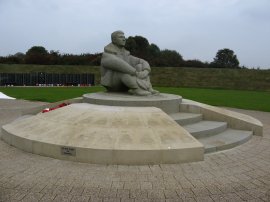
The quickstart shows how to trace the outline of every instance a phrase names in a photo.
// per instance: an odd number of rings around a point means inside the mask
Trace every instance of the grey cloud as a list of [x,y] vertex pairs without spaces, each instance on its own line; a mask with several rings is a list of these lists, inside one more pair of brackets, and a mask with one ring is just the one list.
[[267,43],[270,30],[269,23],[270,2],[266,0],[203,0],[146,0],[142,1],[124,0],[101,0],[97,1],[89,0],[0,0],[0,22],[1,26],[0,33],[0,55],[14,54],[19,51],[24,52],[33,45],[42,45],[49,50],[60,50],[60,52],[71,53],[100,52],[109,41],[111,32],[120,29],[126,32],[126,35],[141,35],[147,38],[150,42],[158,45],[163,49],[174,49],[180,52],[185,59],[199,59],[203,61],[211,61],[219,48],[232,48],[238,56],[241,64],[252,66],[270,67],[270,62],[267,55],[270,51]]

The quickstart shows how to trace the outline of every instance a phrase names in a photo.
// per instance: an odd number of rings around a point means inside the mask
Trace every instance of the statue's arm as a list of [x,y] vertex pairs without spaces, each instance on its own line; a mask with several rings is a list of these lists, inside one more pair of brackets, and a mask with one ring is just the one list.
[[129,60],[132,65],[133,66],[137,66],[135,65],[141,64],[142,66],[142,70],[147,70],[150,74],[151,70],[149,63],[143,59],[135,57],[136,56],[129,56]]
[[136,75],[136,69],[123,60],[112,54],[104,52],[102,56],[101,63],[102,66],[106,68],[111,69],[111,70],[120,72],[125,73],[132,75]]

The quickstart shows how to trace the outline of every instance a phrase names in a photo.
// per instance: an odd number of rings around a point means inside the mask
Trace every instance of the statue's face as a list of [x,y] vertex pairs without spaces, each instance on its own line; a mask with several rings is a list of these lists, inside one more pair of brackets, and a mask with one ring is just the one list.
[[124,47],[126,42],[125,35],[121,33],[117,34],[117,36],[115,38],[113,42],[117,45],[123,47]]

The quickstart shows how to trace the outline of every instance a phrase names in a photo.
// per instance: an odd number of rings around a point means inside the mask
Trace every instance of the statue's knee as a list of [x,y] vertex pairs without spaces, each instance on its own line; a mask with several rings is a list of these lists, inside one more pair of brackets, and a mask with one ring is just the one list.
[[135,80],[136,79],[135,76],[132,76],[128,74],[123,74],[122,77],[122,81],[126,81]]
[[134,76],[132,76],[128,74],[123,74],[121,79],[124,84],[130,88],[137,88],[137,86],[136,77]]

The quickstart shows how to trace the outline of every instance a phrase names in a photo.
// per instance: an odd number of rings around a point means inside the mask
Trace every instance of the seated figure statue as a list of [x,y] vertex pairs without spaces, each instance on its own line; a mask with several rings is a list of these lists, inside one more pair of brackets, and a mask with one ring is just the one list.
[[124,48],[126,41],[123,31],[116,31],[111,34],[111,38],[112,42],[105,47],[101,60],[101,83],[108,91],[115,92],[126,92],[128,91],[133,94],[143,96],[154,94],[158,94],[159,92],[153,89],[150,81],[149,74],[151,69],[147,61],[133,56]]

